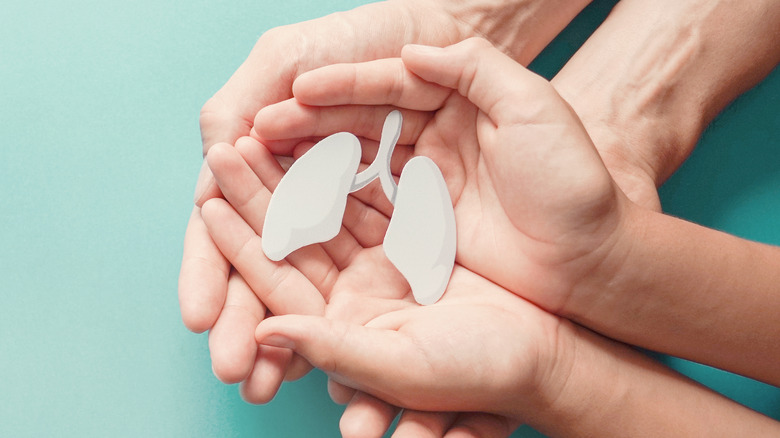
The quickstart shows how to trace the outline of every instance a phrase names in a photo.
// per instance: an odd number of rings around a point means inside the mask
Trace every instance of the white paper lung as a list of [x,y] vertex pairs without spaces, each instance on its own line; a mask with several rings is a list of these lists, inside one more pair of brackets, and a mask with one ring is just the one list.
[[323,139],[294,163],[281,180],[273,194],[267,210],[262,236],[262,247],[265,254],[271,260],[280,261],[293,251],[307,245],[328,241],[337,235],[340,229],[345,209],[347,198],[361,158],[361,149],[359,140],[353,134],[342,132]]
[[415,299],[419,303],[425,305],[434,303],[441,297],[446,288],[453,268],[456,249],[456,229],[454,213],[448,190],[440,170],[433,161],[426,157],[419,156],[410,160],[402,171],[395,201],[395,207],[383,244],[385,253],[390,260],[409,282]]

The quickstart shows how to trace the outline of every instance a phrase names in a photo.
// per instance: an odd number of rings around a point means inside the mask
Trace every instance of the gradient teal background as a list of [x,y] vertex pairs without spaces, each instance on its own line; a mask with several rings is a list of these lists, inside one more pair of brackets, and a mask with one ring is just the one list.
[[[4,3],[0,17],[0,354],[0,437],[141,437],[336,437],[340,408],[329,401],[319,372],[286,386],[269,406],[252,406],[241,401],[236,387],[220,384],[211,373],[206,336],[188,333],[180,321],[176,287],[184,231],[191,206],[194,183],[201,161],[197,116],[202,103],[227,80],[265,29],[357,6],[360,0],[221,1],[36,1]],[[775,133],[780,125],[780,75],[778,71],[730,107],[708,130],[695,154],[679,173],[662,188],[665,209],[672,214],[752,239],[780,245],[780,161]],[[674,367],[754,408],[780,419],[780,390],[753,381],[675,359],[660,357]],[[561,66],[616,2],[604,0],[591,5],[532,67],[548,76]],[[526,428],[513,436],[537,436]]]

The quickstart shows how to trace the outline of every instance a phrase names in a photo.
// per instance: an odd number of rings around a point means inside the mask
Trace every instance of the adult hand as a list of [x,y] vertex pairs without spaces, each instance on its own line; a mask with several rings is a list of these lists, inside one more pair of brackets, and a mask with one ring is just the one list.
[[[267,203],[284,171],[266,148],[254,139],[243,137],[232,147],[217,144],[208,154],[208,162],[227,201],[218,198],[207,201],[202,210],[204,221],[219,249],[240,274],[241,287],[228,291],[228,304],[243,309],[240,313],[249,324],[263,321],[264,309],[251,310],[251,306],[262,301],[273,314],[297,314],[324,315],[331,319],[361,324],[377,316],[414,304],[408,285],[384,255],[381,244],[392,208],[376,182],[348,198],[343,227],[337,238],[322,244],[309,246],[296,251],[281,262],[272,262],[263,256],[260,235]],[[422,430],[429,434],[468,432],[483,436],[506,436],[518,426],[514,421],[493,415],[469,413],[459,415],[406,411],[400,421],[395,436],[414,436]],[[399,410],[382,401],[331,382],[329,389],[335,401],[350,402],[341,423],[344,436],[382,436]],[[236,362],[253,364],[253,370],[242,386],[242,393],[249,401],[264,402],[274,397],[290,359],[289,350],[262,346]],[[242,332],[229,334],[248,351]],[[405,148],[400,148],[396,161],[403,162]],[[222,330],[219,320],[214,332]]]
[[[395,95],[361,79],[362,72],[377,76],[377,63],[329,67],[300,78],[295,85],[297,99],[310,105],[351,103],[335,95],[340,88],[350,89],[355,103],[376,103],[383,95],[402,107],[424,108],[444,96],[445,104],[416,137],[418,152],[431,156],[441,165],[455,200],[459,231],[459,263],[551,311],[626,342],[680,356],[773,383],[778,382],[772,360],[765,359],[777,353],[770,340],[775,338],[776,324],[754,324],[754,320],[770,320],[775,303],[771,295],[753,294],[735,304],[733,290],[756,291],[775,290],[777,283],[776,248],[752,243],[634,206],[612,183],[588,138],[567,107],[549,85],[541,82],[522,90],[510,80],[526,70],[514,64],[514,75],[490,74],[485,71],[512,71],[509,61],[494,50],[490,61],[484,55],[456,56],[457,45],[445,50],[410,48],[404,52],[404,63],[414,74],[439,86],[435,86],[393,71],[389,60],[381,69],[397,76]],[[294,101],[261,111],[256,124],[273,111],[288,112],[294,124],[306,119],[325,121],[324,126],[349,123],[346,115],[360,107],[304,108]],[[446,124],[443,116],[453,96],[445,91],[454,87],[480,107],[474,136],[467,133],[468,121]],[[476,214],[458,216],[463,199],[479,199],[481,233],[460,227]],[[471,166],[471,175],[488,175],[471,189],[479,195],[468,196],[468,180],[459,186],[458,169]],[[457,145],[460,163],[447,163],[446,144]],[[462,147],[473,136],[482,149]],[[504,212],[504,229],[490,221]],[[467,108],[459,108],[454,117],[468,117]],[[451,78],[445,68],[459,72],[460,78]],[[285,126],[277,126],[270,136],[285,132]],[[728,248],[728,261],[715,248]],[[751,320],[751,330],[738,330]],[[722,324],[724,318],[734,322],[733,326]],[[752,269],[750,277],[743,274],[745,269]]]
[[657,189],[689,156],[709,122],[734,99],[766,76],[780,60],[780,45],[776,44],[777,24],[780,13],[780,3],[772,0],[755,0],[748,9],[738,2],[698,0],[682,2],[671,0],[648,2],[640,0],[621,0],[602,24],[552,80],[554,87],[578,114],[615,181],[631,200],[644,207],[657,211],[661,210]]
[[[394,0],[365,6],[312,21],[274,29],[262,36],[247,59],[223,88],[208,101],[201,112],[201,127],[204,154],[216,143],[233,144],[238,138],[251,133],[252,119],[260,108],[291,96],[291,83],[298,74],[317,67],[337,62],[353,62],[399,55],[402,46],[410,42],[437,45],[446,45],[477,34],[485,36],[521,62],[527,63],[587,4],[588,0],[566,1],[513,0],[509,1],[476,0],[464,2]],[[265,316],[265,305],[253,297],[245,282],[230,265],[209,237],[198,208],[204,201],[220,194],[208,169],[204,163],[196,191],[196,201],[186,233],[179,289],[182,317],[186,326],[193,331],[200,332],[210,329],[209,342],[214,372],[225,383],[259,379],[254,370],[256,351],[251,347],[249,327]],[[243,392],[250,399],[263,399],[262,395],[251,395],[253,385],[244,385]]]
[[[329,66],[301,76],[294,85],[296,98],[259,111],[254,127],[264,143],[304,140],[301,136],[320,136],[343,130],[369,137],[376,136],[382,120],[370,120],[383,112],[362,105],[392,105],[403,110],[406,130],[398,143],[415,144],[415,153],[431,157],[442,169],[454,203],[458,235],[458,263],[549,310],[564,313],[566,304],[579,283],[591,278],[609,252],[619,229],[625,198],[613,182],[576,115],[548,83],[494,49],[484,40],[473,39],[442,49],[411,46],[404,49],[403,58],[348,65]],[[436,111],[432,119],[427,111]]]
[[[260,108],[291,97],[291,83],[297,75],[311,69],[336,62],[359,61],[397,55],[404,43],[415,41],[445,45],[474,33],[435,1],[423,2],[395,1],[370,5],[308,22],[273,29],[262,36],[246,60],[225,85],[203,107],[200,120],[204,154],[216,143],[234,144],[238,137],[250,135],[253,118]],[[186,326],[196,333],[210,329],[221,314],[226,295],[229,265],[208,237],[200,215],[200,209],[195,207],[186,233],[179,289],[182,317]],[[195,197],[196,205],[200,206],[207,199],[220,194],[207,166],[203,164]],[[230,355],[218,353],[214,359],[218,377],[227,381],[239,381],[242,376],[218,358]],[[225,344],[222,340],[214,340],[213,349]],[[221,317],[232,318],[229,312]]]
[[[420,124],[409,135],[417,153],[429,155],[441,166],[455,202],[461,252],[482,254],[488,264],[502,264],[495,254],[509,259],[519,277],[536,274],[536,278],[507,279],[531,287],[512,291],[532,294],[544,306],[562,310],[583,283],[604,282],[618,259],[608,258],[617,243],[624,246],[616,254],[625,254],[627,240],[620,240],[635,209],[614,185],[578,119],[551,86],[481,42],[472,40],[444,49],[405,47],[402,61],[416,76],[397,69],[399,60],[330,67],[300,78],[295,87],[297,99],[309,105],[390,104],[409,110],[407,119]],[[505,319],[482,306],[495,299],[479,293],[490,289],[491,267],[467,256],[458,257],[461,264],[474,266],[481,284],[466,282],[458,268],[442,301],[426,308],[409,308],[379,316],[364,327],[308,316],[279,317],[260,323],[256,336],[263,345],[292,348],[340,382],[365,391],[396,404],[417,409],[454,410],[475,409],[523,419],[545,431],[591,435],[619,436],[628,430],[649,435],[711,433],[724,427],[747,427],[759,433],[776,433],[778,424],[682,379],[632,352],[581,331],[582,337],[556,329],[556,341],[570,347],[556,350],[566,377],[542,379],[553,392],[545,394],[523,360],[532,357],[546,369],[560,370],[560,363],[547,362],[525,335],[537,340],[545,336],[514,324],[530,320],[535,327],[547,325],[524,311]],[[289,140],[290,127],[317,126],[305,135],[325,135],[325,131],[346,129],[371,135],[371,123],[354,124],[354,116],[366,112],[364,107],[307,108],[292,100],[261,112],[256,121],[260,137]],[[595,416],[590,406],[595,399],[578,390],[583,382],[596,382],[598,398],[607,401]],[[604,377],[612,372],[630,385],[604,397]],[[592,363],[579,372],[565,364],[584,364],[565,351],[581,352]],[[470,226],[469,216],[479,218],[486,228],[488,244]],[[648,411],[671,391],[676,394],[675,406]],[[493,332],[496,324],[516,334],[503,342],[491,343],[502,334]],[[668,419],[679,409],[693,411],[683,421],[670,425]],[[264,118],[282,114],[288,124],[264,125]],[[438,111],[430,121],[415,110]],[[704,421],[698,414],[704,405],[711,415]],[[462,307],[459,298],[479,297]],[[513,313],[509,305],[501,302],[496,308]],[[485,357],[498,358],[499,364],[486,364]],[[566,421],[546,415],[558,411]],[[555,391],[561,381],[567,396]],[[537,315],[552,316],[532,306]],[[604,422],[605,415],[617,421]]]
[[[566,253],[554,254],[550,249],[552,245],[544,240],[563,231],[544,229],[546,220],[534,218],[533,203],[518,210],[503,204],[499,192],[504,196],[519,184],[511,168],[491,169],[482,167],[486,156],[494,159],[493,163],[509,165],[493,139],[493,155],[484,155],[479,149],[478,126],[487,127],[485,115],[451,88],[432,86],[406,71],[398,59],[373,62],[344,73],[348,66],[333,66],[303,77],[296,84],[296,94],[307,103],[331,104],[345,96],[352,96],[365,104],[395,104],[405,110],[405,124],[399,143],[416,144],[416,151],[432,157],[442,167],[451,189],[455,183],[454,195],[462,263],[476,261],[478,267],[493,274],[506,275],[513,272],[516,265],[529,274],[520,281],[529,281],[522,290],[538,292],[556,307],[554,300],[564,298],[560,293],[555,297],[543,290],[567,279],[560,275],[560,266],[567,263],[587,245],[599,246],[598,242],[584,242],[580,248],[573,241]],[[607,173],[579,124],[574,122],[574,130],[567,125],[576,119],[562,100],[557,98],[557,105],[551,105],[540,120],[535,113],[521,112],[520,117],[531,125],[529,135],[509,134],[509,138],[530,138],[528,142],[546,146],[548,136],[558,139],[561,145],[570,144],[587,145],[584,154],[547,150],[550,154],[570,157],[574,173],[567,176],[583,186],[579,188],[550,186],[544,193],[564,193],[566,197],[539,214],[565,216],[578,223],[565,225],[575,229],[583,226],[581,219],[596,221],[599,212],[610,210],[600,205],[600,198],[608,198],[604,193],[587,194],[593,189],[614,190]],[[284,146],[308,141],[341,130],[348,130],[370,139],[379,133],[375,129],[389,110],[385,107],[341,107],[325,110],[306,108],[293,100],[261,111],[256,117],[255,129],[262,141],[279,152],[291,153]],[[496,242],[525,245],[530,256],[498,261],[495,254],[515,253],[515,248],[491,246]],[[535,76],[532,82],[547,94],[527,97],[543,100],[544,96],[556,96],[547,82]],[[489,83],[483,79],[476,85],[484,95],[477,99],[495,99],[499,93],[488,93]],[[537,168],[539,174],[526,176],[526,183],[537,188],[547,179],[539,176],[545,171]],[[513,213],[524,212],[529,218],[519,221],[528,228],[518,229],[509,216],[509,209]],[[570,279],[589,271],[593,260],[568,272]],[[498,424],[516,424],[507,418],[491,417],[487,423],[494,427]],[[596,172],[577,172],[589,163],[596,166]],[[482,232],[496,233],[487,239],[488,245],[481,245]],[[547,204],[551,199],[537,195],[536,204]],[[453,74],[462,74],[463,66],[446,65],[456,70]],[[546,130],[537,130],[539,122],[550,123]],[[492,61],[507,59],[491,51]],[[493,186],[496,177],[504,177],[500,187]],[[596,209],[596,215],[583,215],[582,211]],[[315,88],[322,84],[323,90],[307,90],[308,84]],[[527,231],[547,233],[541,238]],[[443,421],[451,421],[439,415],[439,430]],[[355,81],[347,84],[339,78],[350,78]],[[387,101],[388,96],[394,96],[399,101]],[[572,198],[582,206],[579,212]],[[461,62],[472,54],[464,53]],[[490,137],[496,134],[480,132]],[[496,268],[495,263],[506,263]],[[430,111],[436,111],[432,119]]]
[[[444,46],[477,34],[487,36],[517,59],[527,63],[587,4],[587,0],[569,1],[516,0],[497,3],[491,0],[477,0],[456,3],[437,0],[421,1],[394,0],[364,6],[347,12],[339,13],[311,21],[273,29],[261,37],[247,59],[220,91],[205,104],[200,115],[204,154],[216,143],[233,144],[239,137],[251,134],[253,116],[263,107],[291,97],[291,84],[295,77],[308,70],[337,62],[354,62],[397,56],[403,44],[414,43]],[[179,295],[182,315],[185,325],[193,331],[201,332],[213,327],[218,318],[225,318],[225,325],[237,329],[242,327],[233,311],[222,312],[228,285],[239,284],[241,280],[228,282],[230,267],[209,238],[197,206],[192,213],[186,234],[179,285]],[[228,382],[240,381],[245,367],[236,368],[221,358],[232,357],[235,345],[215,335],[211,343],[214,366],[217,376]],[[220,195],[208,168],[204,163],[196,191],[196,205],[200,206],[207,199]]]
[[[201,128],[204,153],[217,143],[233,144],[239,137],[250,134],[253,117],[261,107],[291,97],[291,82],[301,72],[338,61],[356,61],[396,55],[405,42],[417,41],[444,45],[474,33],[458,14],[467,12],[448,11],[443,1],[418,2],[395,1],[369,5],[347,12],[333,15],[309,22],[278,28],[268,32],[260,39],[248,58],[219,92],[206,103],[201,114]],[[265,315],[265,305],[250,293],[243,280],[235,272],[208,235],[199,207],[205,200],[220,194],[208,168],[204,163],[196,192],[196,203],[186,232],[179,284],[179,294],[182,316],[186,326],[196,332],[212,329],[208,337],[214,373],[224,382],[259,381],[262,370],[255,371],[256,351],[252,337],[253,328]],[[250,400],[262,400],[268,390],[253,394],[254,384],[243,385],[242,393]],[[398,26],[403,23],[403,32]]]

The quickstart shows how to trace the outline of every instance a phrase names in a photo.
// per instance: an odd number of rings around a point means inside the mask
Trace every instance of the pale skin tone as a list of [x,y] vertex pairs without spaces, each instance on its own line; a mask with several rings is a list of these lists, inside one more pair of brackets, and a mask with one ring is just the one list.
[[[477,410],[527,422],[548,434],[570,436],[697,436],[730,436],[747,432],[756,436],[776,434],[779,425],[665,369],[633,351],[580,328],[533,305],[488,280],[459,265],[441,302],[424,308],[408,302],[402,309],[378,316],[362,326],[319,317],[287,316],[272,318],[261,323],[256,334],[261,344],[294,349],[340,382],[385,399],[391,403],[420,410]],[[639,215],[661,216],[629,202],[614,184],[576,116],[548,84],[480,41],[471,40],[446,49],[410,47],[403,52],[405,66],[418,77],[414,94],[430,91],[434,98],[449,90],[431,124],[455,112],[462,115],[470,104],[475,110],[476,136],[454,146],[417,139],[417,150],[458,154],[467,168],[470,155],[477,164],[471,171],[483,174],[476,196],[481,198],[483,220],[491,221],[502,213],[489,208],[492,200],[501,203],[505,212],[517,217],[512,233],[526,236],[503,236],[524,246],[514,249],[539,264],[552,268],[565,279],[580,270],[576,266],[597,257],[607,264],[614,251],[637,237],[624,228]],[[361,67],[376,74],[376,63],[353,66],[337,66],[312,73],[295,89],[303,93],[309,80],[318,99],[327,100],[330,88],[318,86],[325,77],[345,77],[336,69],[353,69],[352,83],[368,101],[382,95],[374,84],[359,88]],[[210,201],[203,207],[207,221],[241,221],[223,201]],[[477,184],[469,185],[469,175],[462,188],[455,184],[456,211],[466,207],[460,203]],[[593,235],[562,246],[556,236],[576,237],[579,232]],[[242,245],[242,236],[225,232],[214,237]],[[506,197],[509,185],[522,194],[523,206]],[[519,221],[535,229],[533,236],[518,225]],[[608,255],[598,250],[608,242]],[[580,184],[588,189],[572,193]],[[403,102],[404,92],[395,95]],[[509,166],[514,173],[502,172]]]
[[[521,62],[527,63],[586,5],[588,1],[540,1],[536,0],[449,2],[431,0],[426,2],[401,0],[373,4],[310,22],[275,29],[262,37],[249,57],[229,81],[204,107],[201,114],[201,128],[204,153],[217,143],[234,144],[239,137],[250,134],[253,117],[262,107],[291,97],[291,84],[296,75],[311,69],[336,62],[359,61],[399,55],[402,45],[411,42],[444,45],[476,35],[486,36]],[[281,380],[289,355],[275,351],[262,355],[254,348],[251,334],[254,326],[263,318],[267,309],[278,313],[282,310],[257,299],[244,280],[233,269],[208,236],[199,208],[205,200],[221,195],[208,169],[204,164],[196,191],[196,204],[187,229],[179,288],[182,316],[187,327],[196,332],[210,330],[209,343],[215,375],[225,382],[242,382],[241,393],[248,401],[263,402],[273,395]],[[343,420],[342,426],[362,430],[361,424],[374,420],[360,418],[359,410],[353,409],[358,415]],[[308,303],[294,309],[296,313],[309,313],[321,307],[317,304]],[[300,376],[307,368],[300,363],[286,374],[290,377]],[[512,15],[492,13],[498,8],[512,11]],[[482,423],[482,416],[475,416],[474,423]]]
[[661,210],[655,187],[661,185],[689,155],[707,125],[732,100],[756,84],[780,62],[780,47],[777,43],[777,24],[780,20],[780,3],[772,0],[760,0],[748,3],[731,0],[667,0],[648,2],[640,0],[621,0],[605,21],[553,79],[553,85],[580,117],[612,175],[630,199],[643,206]]
[[[694,144],[690,141],[679,145],[661,141],[636,144],[635,138],[648,138],[669,131],[672,137],[688,139],[697,137],[699,126],[691,123],[678,126],[661,121],[670,111],[657,111],[649,113],[626,111],[626,108],[653,108],[650,104],[642,107],[631,93],[598,93],[603,89],[637,90],[636,83],[631,83],[631,71],[610,76],[611,69],[598,70],[599,66],[610,65],[606,56],[632,66],[625,59],[641,39],[631,39],[618,34],[629,26],[621,28],[619,23],[631,14],[631,8],[636,8],[637,2],[623,1],[607,22],[596,34],[595,40],[587,43],[556,79],[555,84],[583,118],[586,126],[594,139],[612,174],[631,199],[649,206],[658,201],[653,186],[661,182],[659,175],[669,174],[645,165],[645,157],[654,155],[648,145],[674,146],[683,153],[656,155],[671,157],[669,165],[673,170]],[[203,239],[204,229],[196,210],[190,226],[185,251],[185,262],[182,272],[182,313],[189,326],[199,331],[198,324],[205,328],[211,315],[219,315],[220,324],[215,325],[210,335],[210,345],[217,375],[227,381],[238,381],[249,370],[249,375],[263,376],[247,380],[242,390],[249,400],[262,401],[274,386],[266,371],[258,371],[253,366],[256,352],[249,337],[236,342],[234,333],[247,333],[256,321],[264,315],[264,306],[255,299],[240,277],[234,275],[229,283],[236,292],[228,294],[228,300],[224,310],[219,314],[220,298],[224,301],[224,283],[228,266],[208,239]],[[222,138],[232,143],[229,139],[246,132],[251,125],[252,109],[285,96],[285,86],[265,86],[263,81],[241,79],[252,75],[264,77],[270,82],[285,83],[284,72],[292,67],[283,66],[276,72],[263,69],[250,57],[245,65],[204,110],[203,127],[205,147]],[[717,92],[734,95],[734,81],[738,79],[744,84],[757,79],[733,70],[747,66],[756,66],[756,62],[742,62],[724,63],[718,57],[729,59],[744,59],[757,54],[740,49],[739,39],[748,33],[738,33],[739,27],[757,28],[743,8],[739,8],[743,13],[739,22],[730,21],[729,31],[733,29],[737,37],[724,38],[730,44],[719,43],[718,48],[732,48],[731,52],[724,50],[701,50],[701,57],[688,59],[687,75],[658,75],[641,83],[651,90],[654,84],[662,84],[672,78],[690,77],[691,66],[719,62],[733,72],[721,75],[728,80],[706,80],[708,76],[698,75],[696,82],[677,84],[677,90],[700,86],[699,95],[707,96],[709,91],[717,97]],[[645,20],[630,26],[630,35],[642,34],[638,30],[644,31],[656,41],[662,36],[673,35],[668,39],[673,40],[674,32],[657,32],[658,23]],[[507,44],[505,39],[501,45],[519,59],[534,51],[522,44]],[[710,109],[707,114],[719,111],[724,103],[714,99],[701,105]],[[587,106],[593,99],[614,95],[624,96],[623,100],[603,101],[598,105]],[[668,17],[680,9],[678,2],[660,7]],[[484,23],[506,36],[500,23]],[[270,38],[258,43],[258,48],[264,48],[267,57]],[[593,59],[594,54],[601,56],[600,62],[574,62],[580,59]],[[752,14],[767,14],[759,9],[764,1],[748,11]],[[632,118],[609,119],[610,114],[630,114]],[[684,116],[696,113],[689,111],[676,114],[674,120],[684,120]],[[632,51],[650,57],[656,53],[644,49]],[[658,126],[641,126],[638,121],[657,121]],[[719,31],[727,27],[707,22],[700,26],[707,25]],[[360,23],[348,20],[340,25],[350,25],[358,29]],[[595,80],[586,78],[596,78],[598,86],[581,87],[582,82],[593,84]],[[271,366],[272,374],[281,377],[278,366]],[[309,53],[305,59],[313,61],[313,65],[320,61]],[[610,43],[609,50],[599,51],[597,47]],[[697,14],[677,14],[686,19]],[[661,73],[675,73],[670,69],[659,69]],[[636,156],[633,151],[641,151],[644,146],[646,152]],[[293,33],[300,34],[300,29],[286,29]],[[325,28],[328,22],[324,20],[317,24]],[[761,45],[749,44],[760,52]],[[634,16],[648,16],[645,10]],[[653,103],[654,99],[645,99],[642,103]],[[600,116],[598,110],[610,109]],[[470,23],[478,23],[479,19],[472,19]],[[666,56],[658,56],[658,60],[665,60]],[[642,64],[642,58],[633,63]],[[278,31],[274,37],[286,32]],[[632,150],[624,149],[628,143]],[[267,63],[276,66],[284,63]],[[700,70],[712,72],[712,68]],[[482,418],[473,421],[484,422]],[[285,55],[289,57],[289,47]],[[394,411],[385,409],[388,414]]]
[[[454,201],[459,239],[457,262],[549,311],[573,319],[611,337],[637,345],[703,362],[777,385],[780,381],[775,365],[780,357],[775,341],[780,335],[780,327],[773,322],[780,307],[780,249],[747,241],[637,207],[626,199],[606,172],[595,173],[595,169],[604,167],[598,155],[582,149],[570,150],[566,145],[582,142],[581,132],[561,128],[554,117],[535,116],[534,110],[546,116],[544,100],[526,112],[527,125],[487,133],[490,123],[460,104],[457,96],[440,87],[426,85],[418,71],[405,72],[397,60],[383,60],[357,65],[334,65],[303,75],[294,84],[296,99],[268,107],[259,113],[255,125],[260,135],[276,140],[306,133],[305,125],[336,131],[354,131],[369,125],[357,115],[366,112],[360,105],[391,104],[407,111],[404,117],[420,130],[409,134],[409,141],[415,143],[415,153],[429,155],[441,166]],[[539,151],[518,150],[494,156],[491,146],[519,137],[546,145]],[[469,92],[500,95],[502,91],[474,81]],[[541,163],[527,169],[523,164],[533,158],[543,163],[552,155],[559,156],[547,170]],[[495,99],[495,105],[520,105],[525,96],[516,96],[516,102]],[[419,111],[437,110],[432,120]],[[750,330],[740,329],[749,322]]]

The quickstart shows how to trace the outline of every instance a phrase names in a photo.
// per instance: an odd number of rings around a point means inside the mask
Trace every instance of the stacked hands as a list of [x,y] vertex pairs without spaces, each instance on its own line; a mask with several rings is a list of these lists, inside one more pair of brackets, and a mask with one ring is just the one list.
[[[227,383],[241,382],[242,396],[253,403],[270,401],[284,379],[302,377],[313,365],[329,375],[329,392],[335,401],[348,404],[340,423],[344,436],[382,436],[400,409],[404,409],[394,436],[501,437],[525,422],[550,435],[598,436],[778,433],[778,424],[672,372],[622,343],[632,344],[690,358],[778,385],[778,328],[773,316],[780,303],[778,249],[745,241],[659,214],[655,188],[687,155],[707,120],[679,121],[662,133],[646,120],[622,131],[619,122],[582,105],[590,99],[569,80],[591,50],[587,43],[552,84],[521,66],[536,54],[586,2],[549,11],[533,2],[509,3],[548,18],[546,31],[520,37],[506,30],[506,24],[472,14],[472,9],[429,3],[386,2],[309,23],[301,40],[324,44],[315,33],[329,25],[348,34],[363,29],[367,16],[389,18],[372,23],[388,32],[387,40],[354,42],[355,47],[307,58],[305,43],[297,43],[296,67],[259,67],[257,56],[251,57],[203,111],[202,126],[207,156],[186,238],[179,297],[185,322],[194,332],[208,329],[214,374]],[[414,300],[408,283],[388,259],[381,246],[394,209],[377,180],[347,198],[342,228],[333,240],[299,249],[277,263],[263,256],[262,233],[268,203],[288,164],[324,137],[343,130],[359,136],[363,153],[360,171],[374,161],[386,115],[400,109],[405,121],[389,166],[396,179],[410,158],[426,155],[440,167],[454,207],[458,239],[455,266],[445,294],[437,303],[421,307]],[[295,32],[273,31],[255,50],[283,49]],[[714,107],[746,86],[742,84],[710,90]],[[677,145],[659,141],[640,148],[630,140],[652,131],[657,138],[679,138]],[[610,20],[648,6],[626,1],[602,27],[609,29]],[[263,70],[265,83],[246,90],[247,78]],[[405,20],[410,30],[394,41],[392,28]],[[764,64],[777,63],[777,50],[770,47]],[[220,102],[233,103],[230,112],[217,112]],[[415,24],[428,16],[426,32]],[[649,151],[665,158],[648,161]],[[492,39],[470,38],[475,33]]]

